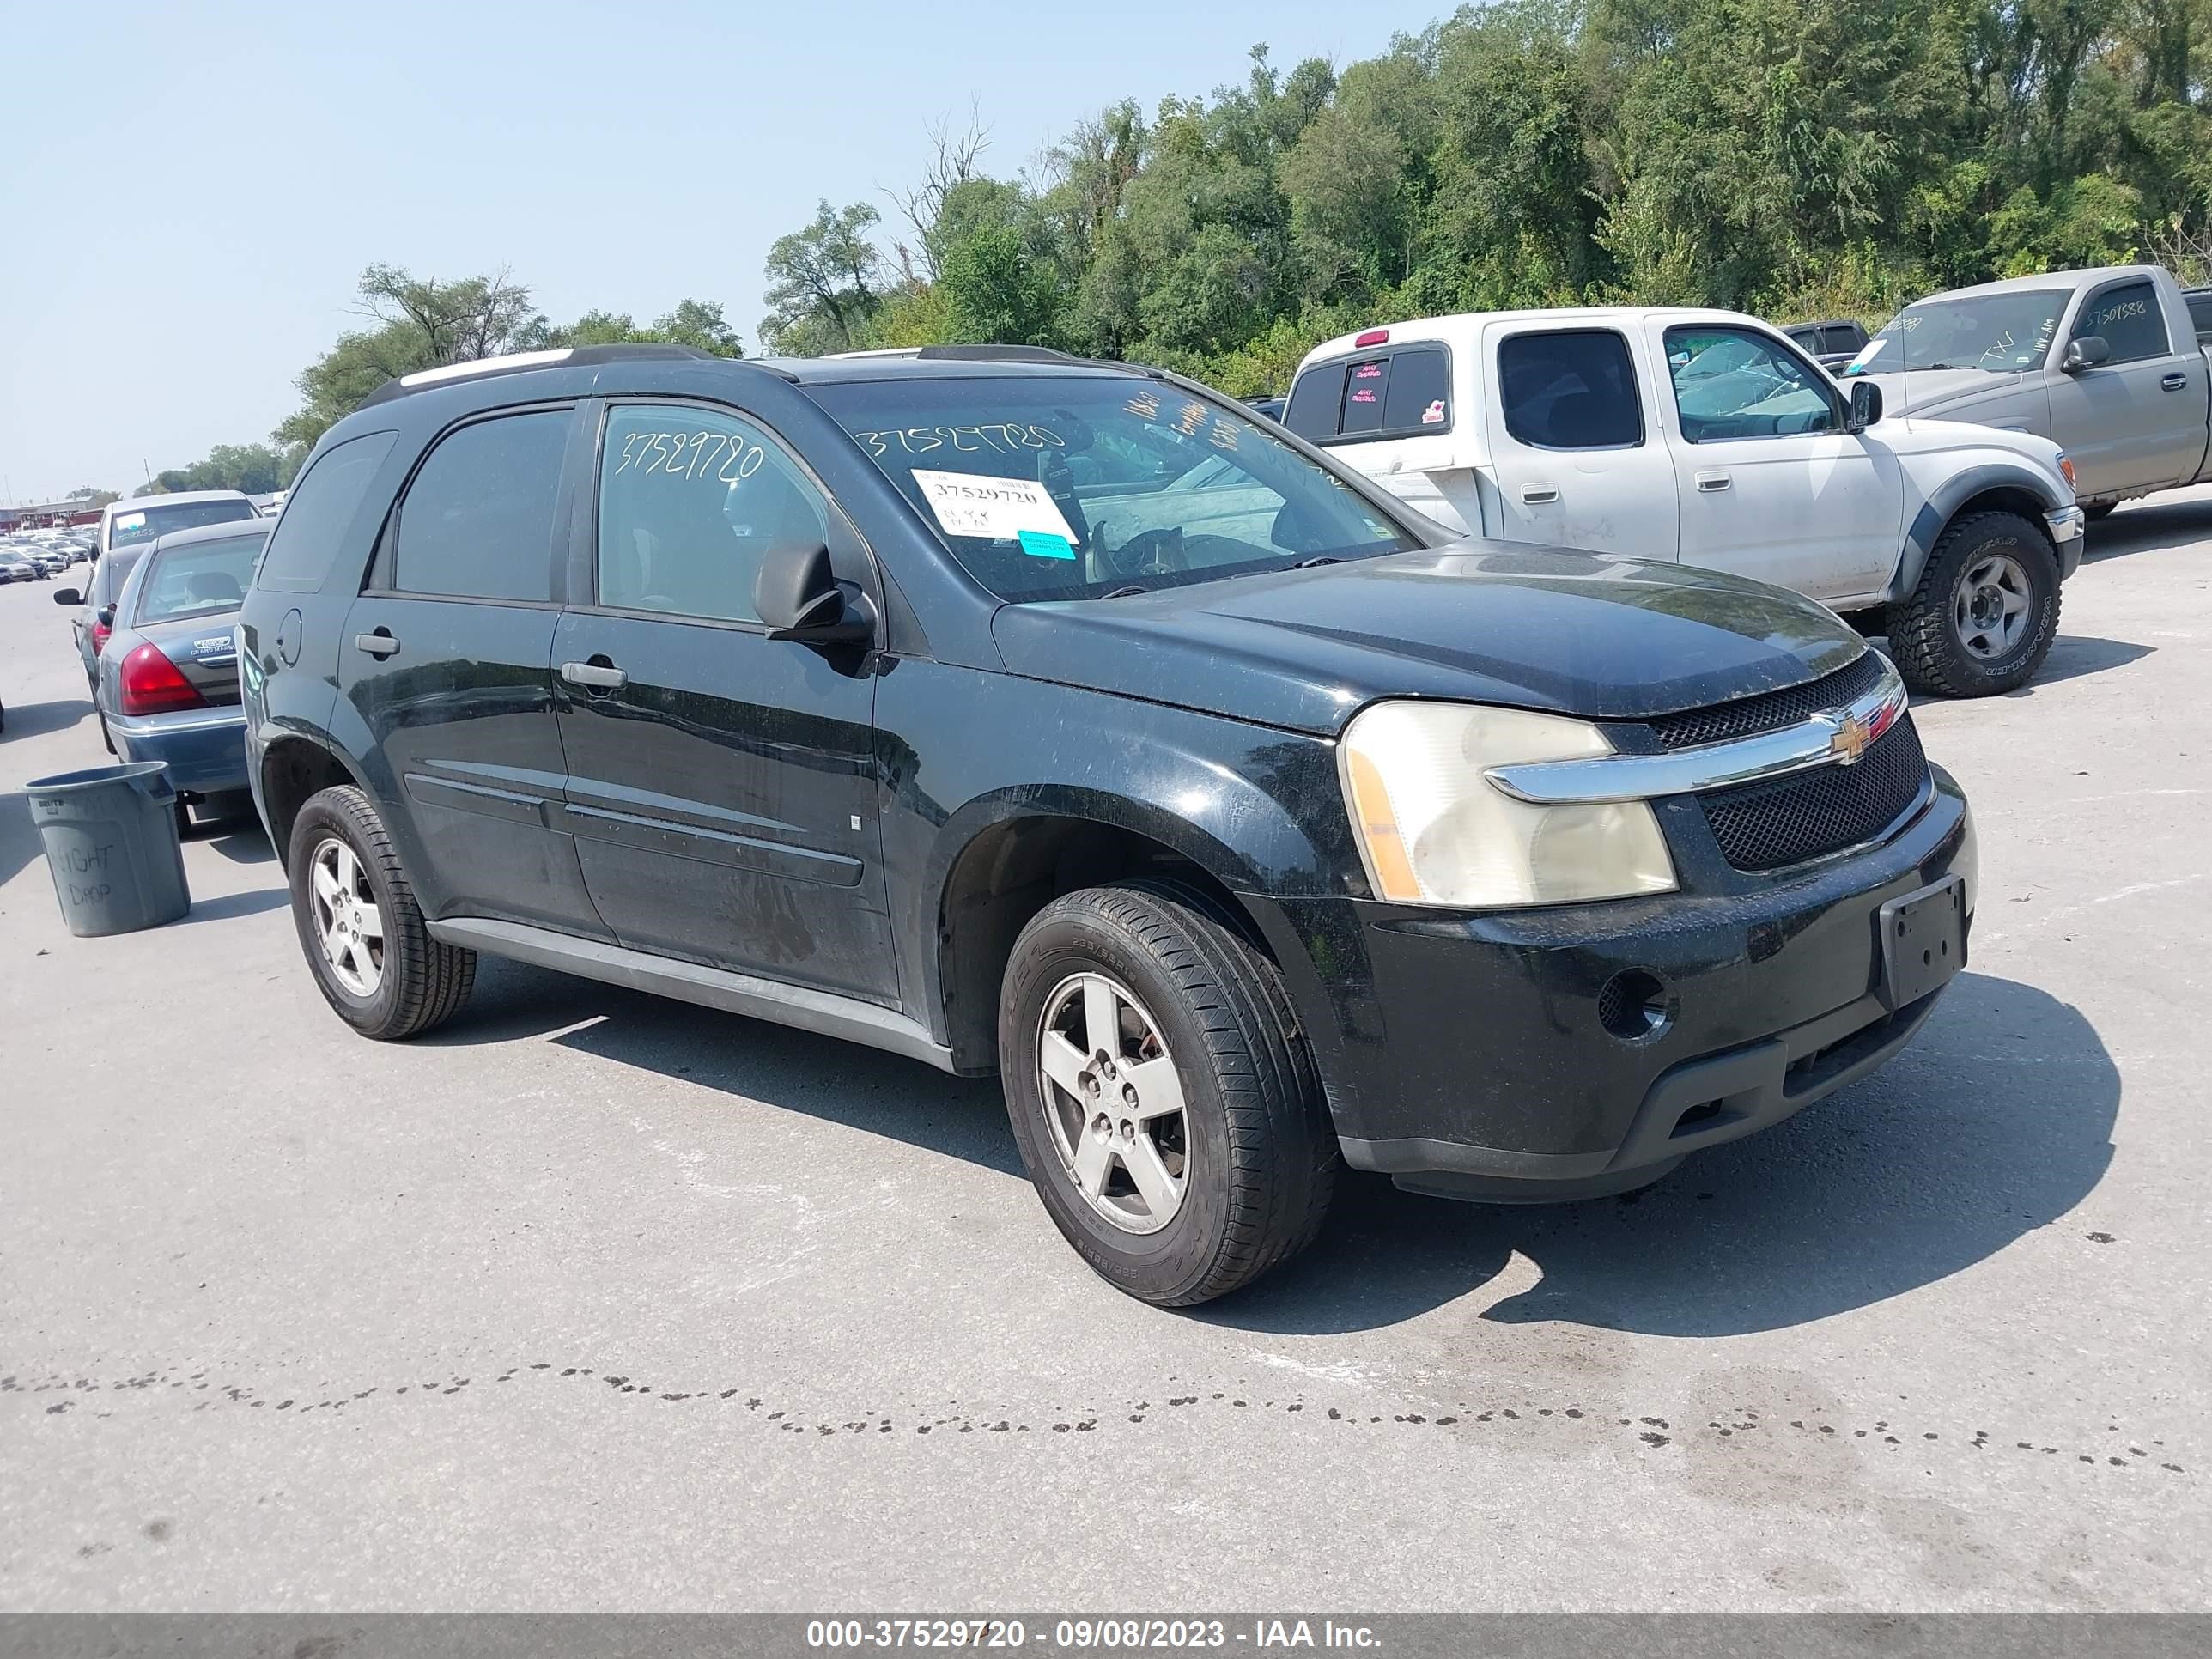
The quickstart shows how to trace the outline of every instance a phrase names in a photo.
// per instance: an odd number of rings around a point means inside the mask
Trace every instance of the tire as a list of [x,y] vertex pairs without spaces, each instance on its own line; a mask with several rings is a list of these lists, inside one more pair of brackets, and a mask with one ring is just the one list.
[[[2045,530],[2014,513],[1995,511],[1972,514],[1952,523],[1939,538],[1912,597],[1889,607],[1887,632],[1893,658],[1906,684],[1917,692],[1951,697],[1977,697],[2009,691],[2027,682],[2041,665],[2056,637],[2061,607],[2057,558]],[[1999,611],[2020,618],[2017,635],[2007,640],[1981,620]],[[1996,583],[1984,579],[1992,569],[2004,573]],[[2022,603],[2016,614],[2010,609],[2015,598]]]
[[[1022,1160],[1055,1225],[1097,1273],[1126,1294],[1162,1308],[1197,1305],[1247,1285],[1308,1246],[1325,1219],[1340,1163],[1335,1136],[1279,972],[1205,895],[1170,883],[1135,880],[1069,893],[1041,910],[1017,939],[1002,983],[999,1018],[1001,1084]],[[1115,999],[1112,1060],[1102,1068],[1078,1054],[1071,1040],[1079,1028],[1088,1052],[1099,1053],[1089,1016],[1100,986]],[[1047,1042],[1061,1044],[1053,1064],[1102,1085],[1092,1096],[1046,1084],[1040,1069]],[[1177,1115],[1150,1117],[1171,1079]],[[1167,1204],[1152,1202],[1164,1173],[1176,1187]],[[1089,1174],[1096,1197],[1079,1184],[1079,1170]],[[1152,1188],[1139,1183],[1139,1164],[1150,1170]],[[1163,1071],[1144,1071],[1148,1052]]]
[[[468,999],[476,975],[477,953],[431,939],[409,881],[378,814],[360,788],[349,785],[322,790],[302,806],[293,828],[287,861],[295,927],[316,984],[337,1015],[363,1036],[385,1042],[420,1036],[451,1018]],[[329,924],[350,919],[368,920],[369,927],[348,927],[343,960],[335,960],[324,944]],[[350,904],[343,918],[335,902],[318,892],[317,872],[325,871]],[[374,917],[365,916],[363,901],[373,902]]]
[[2117,501],[2086,505],[2082,509],[2087,522],[2094,523],[2101,521],[2111,514],[2120,503]]

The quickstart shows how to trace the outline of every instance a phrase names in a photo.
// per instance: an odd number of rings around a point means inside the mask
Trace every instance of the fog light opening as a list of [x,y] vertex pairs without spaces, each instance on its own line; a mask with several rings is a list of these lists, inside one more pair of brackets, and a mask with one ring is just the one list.
[[1627,969],[1616,974],[1605,983],[1599,994],[1597,1006],[1599,1022],[1609,1034],[1624,1042],[1641,1042],[1655,1037],[1665,1030],[1673,1018],[1673,1000],[1666,985],[1653,974],[1641,969]]

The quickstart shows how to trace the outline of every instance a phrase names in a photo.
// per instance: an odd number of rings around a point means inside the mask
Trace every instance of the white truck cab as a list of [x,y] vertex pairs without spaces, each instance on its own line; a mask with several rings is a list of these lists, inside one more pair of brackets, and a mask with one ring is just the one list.
[[1440,522],[1474,533],[1720,569],[1793,588],[1842,611],[1881,611],[1901,669],[1917,689],[1947,695],[1984,695],[2021,684],[2040,663],[2056,634],[2059,584],[2079,564],[2082,522],[2062,452],[2047,439],[1947,422],[1881,420],[1881,397],[1841,386],[1775,328],[1741,313],[1623,307],[1467,314],[1394,324],[1326,342],[1300,364],[1283,422]]

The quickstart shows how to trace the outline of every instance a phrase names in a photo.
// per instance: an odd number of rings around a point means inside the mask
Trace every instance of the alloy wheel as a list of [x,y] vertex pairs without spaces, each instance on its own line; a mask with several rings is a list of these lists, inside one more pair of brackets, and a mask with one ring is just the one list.
[[1063,1170],[1093,1211],[1116,1228],[1136,1234],[1156,1233],[1175,1218],[1187,1192],[1190,1139],[1182,1085],[1157,1020],[1127,988],[1099,972],[1082,972],[1066,977],[1046,998],[1036,1039],[1039,1083],[1047,1127]]
[[311,859],[310,873],[314,927],[326,962],[339,984],[356,997],[374,997],[384,975],[385,948],[382,917],[358,855],[349,843],[334,836],[323,839],[316,847]]
[[2010,654],[2027,631],[2033,598],[2027,568],[2010,554],[1991,553],[1972,562],[1962,575],[1954,599],[1954,629],[1960,642],[1970,654],[1982,660],[1998,660]]

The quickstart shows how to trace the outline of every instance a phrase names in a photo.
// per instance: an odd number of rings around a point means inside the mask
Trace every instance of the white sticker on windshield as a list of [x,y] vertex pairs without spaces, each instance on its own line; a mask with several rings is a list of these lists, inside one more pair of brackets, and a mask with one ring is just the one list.
[[911,474],[942,529],[948,536],[1016,540],[1024,531],[1060,537],[1073,546],[1080,541],[1043,484],[1036,480],[914,469]]
[[1878,337],[1869,342],[1845,367],[1844,372],[1847,374],[1861,371],[1868,362],[1881,350],[1887,342],[1885,338]]
[[146,514],[143,511],[118,514],[112,521],[112,528],[117,531],[125,531],[141,527],[146,521]]

